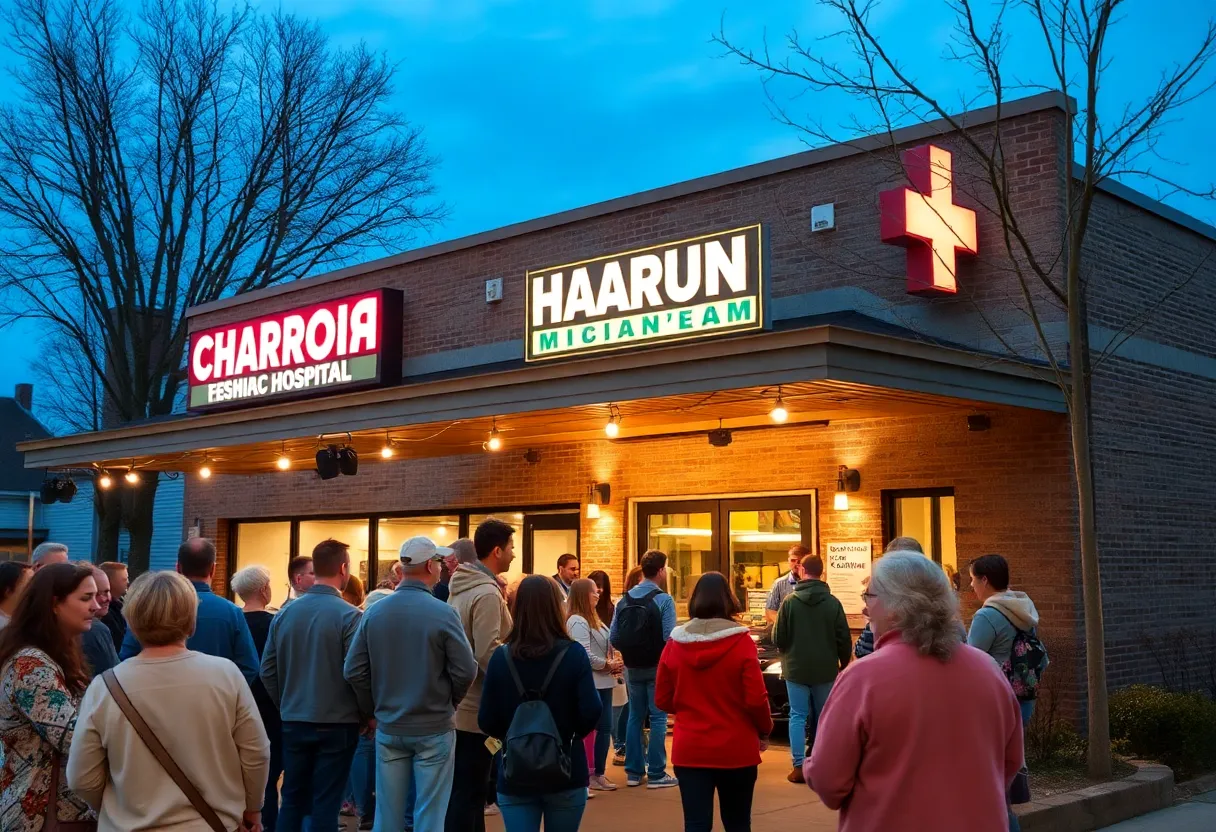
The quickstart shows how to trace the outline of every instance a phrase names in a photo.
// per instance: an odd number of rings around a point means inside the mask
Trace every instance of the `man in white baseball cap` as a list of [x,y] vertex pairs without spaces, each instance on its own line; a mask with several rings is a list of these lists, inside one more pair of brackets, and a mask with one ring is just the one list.
[[443,829],[454,775],[454,708],[465,696],[477,673],[478,667],[456,610],[431,594],[442,573],[442,561],[452,550],[420,535],[403,542],[398,553],[404,576],[397,589],[365,612],[345,661],[344,675],[362,705],[374,711],[376,722],[376,829],[400,829],[405,816],[411,782],[416,786],[415,829]]

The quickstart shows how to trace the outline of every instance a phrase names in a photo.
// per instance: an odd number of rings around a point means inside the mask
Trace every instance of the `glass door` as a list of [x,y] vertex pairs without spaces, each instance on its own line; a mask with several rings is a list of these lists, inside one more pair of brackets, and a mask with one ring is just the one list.
[[[580,515],[576,513],[536,514],[526,516],[524,523],[524,543],[522,555],[512,566],[511,573],[524,573],[551,576],[557,572],[557,560],[564,554],[572,554],[581,559],[579,547]],[[517,576],[508,573],[508,581]]]
[[668,590],[676,600],[678,617],[687,618],[687,604],[696,581],[704,572],[717,571],[728,577],[744,614],[764,620],[763,607],[772,584],[789,573],[787,559],[790,547],[800,543],[815,551],[814,495],[647,503],[639,504],[637,551],[639,555],[650,549],[658,549],[668,555]]

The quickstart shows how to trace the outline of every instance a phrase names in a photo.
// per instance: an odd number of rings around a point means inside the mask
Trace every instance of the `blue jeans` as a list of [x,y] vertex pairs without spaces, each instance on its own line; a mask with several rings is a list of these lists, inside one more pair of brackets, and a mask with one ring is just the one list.
[[627,698],[625,704],[621,706],[613,708],[613,741],[614,749],[618,754],[623,754],[625,750],[629,709],[628,699]]
[[543,820],[545,832],[578,832],[586,804],[587,794],[585,787],[549,794],[524,797],[498,793],[498,802],[506,832],[539,832]]
[[375,740],[361,735],[358,740],[352,764],[346,796],[349,801],[354,804],[360,817],[372,816],[374,812],[375,760]]
[[412,815],[414,828],[420,832],[443,832],[449,802],[455,764],[454,750],[455,731],[451,730],[441,734],[425,736],[398,736],[376,731],[376,780],[377,802],[375,824],[376,832],[400,832],[406,827],[404,822],[411,792],[416,794]]
[[594,744],[594,770],[590,773],[603,776],[606,770],[608,752],[612,742],[612,700],[613,688],[597,690],[601,698],[601,718],[596,730],[596,736]]
[[786,684],[789,700],[790,716],[788,724],[792,762],[795,768],[801,768],[809,748],[813,747],[818,721],[834,683],[807,686],[786,680]]
[[[626,741],[626,774],[639,779],[644,773],[651,781],[666,777],[666,751],[665,742],[667,722],[667,714],[655,706],[655,679],[636,681],[630,680],[628,687],[631,706],[628,721]],[[648,750],[643,751],[643,726],[648,713],[650,719],[651,737]]]
[[284,776],[281,808],[277,825],[278,832],[301,832],[304,817],[311,817],[311,832],[337,832],[342,799],[347,784],[358,739],[358,725],[284,722],[282,728]]

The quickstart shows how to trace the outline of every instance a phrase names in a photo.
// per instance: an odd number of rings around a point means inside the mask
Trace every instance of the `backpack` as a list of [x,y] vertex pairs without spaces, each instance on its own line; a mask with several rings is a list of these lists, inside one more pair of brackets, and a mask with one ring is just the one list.
[[508,646],[502,648],[508,668],[522,701],[512,717],[503,746],[502,775],[506,784],[517,789],[543,789],[566,783],[571,776],[571,760],[569,743],[563,741],[550,708],[544,699],[551,681],[570,646],[568,645],[559,651],[547,673],[539,691],[529,692],[524,688]]
[[653,668],[658,666],[664,645],[662,629],[662,615],[654,598],[662,592],[657,587],[638,599],[626,592],[623,604],[614,615],[615,635],[612,641],[613,645],[621,655],[626,668]]
[[1019,701],[1034,701],[1037,696],[1037,689],[1042,677],[1050,662],[1045,646],[1037,636],[1035,629],[1025,631],[1016,627],[1002,611],[997,609],[1016,630],[1011,648],[1010,658],[1002,664],[1002,669]]

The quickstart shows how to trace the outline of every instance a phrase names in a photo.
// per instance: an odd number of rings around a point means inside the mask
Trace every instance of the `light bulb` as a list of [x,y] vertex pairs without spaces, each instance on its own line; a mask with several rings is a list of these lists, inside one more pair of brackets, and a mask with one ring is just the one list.
[[614,417],[609,420],[605,425],[604,430],[608,438],[616,438],[619,434],[619,424]]
[[600,516],[600,506],[596,503],[592,502],[587,504],[586,513],[586,517],[589,519],[598,519]]
[[200,478],[205,479],[209,479],[212,474],[212,470],[208,465],[204,464],[205,465],[201,466],[198,472]]
[[98,481],[98,485],[103,489],[108,489],[112,487],[113,481],[109,474],[102,474]]
[[789,414],[780,396],[778,397],[769,415],[772,421],[778,424],[786,423]]
[[291,468],[291,462],[289,458],[282,454],[278,459],[276,464],[279,469],[285,471]]
[[849,510],[849,502],[847,493],[843,491],[837,491],[834,496],[834,510],[839,511],[845,511]]
[[140,475],[132,469],[127,472],[124,477],[129,484],[138,484],[140,481]]
[[493,428],[486,443],[486,447],[489,451],[494,452],[501,450],[503,443],[501,437],[496,429]]
[[380,454],[383,459],[388,459],[393,457],[394,452],[391,446],[386,444],[381,450]]

